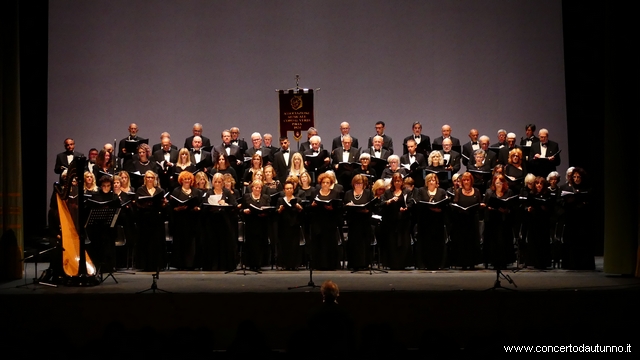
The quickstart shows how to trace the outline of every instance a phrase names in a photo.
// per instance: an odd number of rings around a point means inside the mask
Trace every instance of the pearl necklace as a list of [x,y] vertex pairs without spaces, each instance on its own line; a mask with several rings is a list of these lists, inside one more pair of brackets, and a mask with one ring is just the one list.
[[356,200],[360,200],[361,196],[362,198],[363,192],[359,195],[355,194],[355,191],[354,194],[354,199]]

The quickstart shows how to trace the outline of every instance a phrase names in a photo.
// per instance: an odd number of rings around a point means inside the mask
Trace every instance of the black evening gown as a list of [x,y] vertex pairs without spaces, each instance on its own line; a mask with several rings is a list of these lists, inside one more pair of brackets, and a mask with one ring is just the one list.
[[[300,266],[302,258],[302,249],[300,244],[302,231],[301,227],[303,216],[295,205],[291,205],[286,201],[284,197],[278,199],[277,207],[283,206],[284,209],[282,213],[278,214],[278,242],[277,253],[278,266],[287,269],[296,269]],[[300,198],[293,197],[298,204],[300,203]]]
[[[485,223],[483,237],[483,244],[482,248],[483,254],[483,262],[487,264],[491,263],[494,268],[505,269],[507,265],[514,262],[515,258],[513,227],[513,212],[517,209],[510,206],[505,206],[509,213],[503,213],[496,209],[486,209],[485,214]],[[487,204],[490,198],[498,198],[497,194],[491,189],[487,189],[484,200]],[[514,195],[511,190],[507,190],[499,199],[506,199]]]
[[[456,207],[452,207],[452,264],[464,268],[469,267],[473,267],[481,261],[479,224],[478,205],[466,211],[463,211]],[[462,193],[462,189],[458,189],[453,202],[465,208],[476,204],[481,204],[481,197],[478,189],[474,187],[474,192],[472,196],[467,196]]]
[[269,222],[269,215],[260,215],[249,206],[253,205],[257,207],[270,206],[270,197],[263,193],[258,199],[254,199],[251,192],[244,194],[243,201],[243,209],[251,209],[251,214],[244,214],[244,243],[243,247],[244,257],[244,265],[253,269],[258,269],[262,266],[263,252],[268,249],[268,231],[267,226]]
[[[138,200],[138,227],[139,231],[136,255],[137,261],[137,268],[141,268],[147,271],[154,271],[164,269],[166,262],[166,243],[164,221],[164,208],[151,205],[147,207]],[[145,186],[140,186],[136,192],[137,198],[144,196],[150,196],[150,194]],[[164,196],[164,190],[156,186],[154,196]]]
[[590,209],[590,195],[588,190],[578,189],[574,188],[574,193],[578,196],[564,196],[562,201],[565,213],[565,225],[563,238],[564,244],[562,263],[563,269],[580,270],[595,270],[595,265],[593,231],[592,229],[594,222]]
[[203,232],[201,236],[202,242],[201,246],[202,250],[202,266],[203,270],[228,271],[235,269],[238,263],[237,258],[237,205],[236,196],[225,188],[219,196],[230,207],[207,206],[209,199],[213,200],[215,193],[213,189],[209,189],[203,199],[203,203],[201,214],[201,228]]
[[381,230],[383,238],[383,242],[381,245],[381,261],[384,266],[394,270],[402,270],[411,265],[411,243],[410,232],[411,218],[409,209],[400,212],[400,208],[407,207],[404,191],[397,201],[387,204],[386,201],[394,197],[393,190],[389,189],[383,195],[381,199],[382,213],[382,217]]
[[[334,206],[332,210],[326,209],[323,203],[317,202],[317,206],[311,206],[309,211],[310,233],[310,237],[307,243],[309,247],[312,268],[323,270],[334,270],[339,267],[339,240],[338,229],[341,209]],[[327,196],[321,195],[319,191],[315,194],[319,200],[330,200],[339,199],[339,192],[336,190],[331,190]]]
[[[360,269],[368,267],[372,262],[372,253],[373,231],[371,224],[371,217],[372,213],[371,209],[354,209],[347,212],[346,219],[348,226],[348,235],[346,243],[348,266],[353,269]],[[349,209],[348,203],[352,202],[356,205],[368,204],[373,199],[373,195],[369,189],[364,189],[363,193],[357,199],[352,189],[345,194],[344,200],[345,208]]]
[[[171,209],[170,226],[173,238],[172,255],[172,265],[179,269],[193,270],[195,266],[197,226],[199,215],[197,211],[193,209],[189,209],[178,211],[174,209],[180,205],[170,198]],[[173,190],[171,196],[183,201],[195,198],[201,199],[202,195],[200,189],[192,188],[190,193],[186,195],[181,186]]]
[[[267,264],[276,265],[277,249],[279,245],[278,232],[278,218],[276,213],[274,213],[269,215],[268,223],[267,227],[269,240],[270,238],[268,251],[263,252],[263,263]],[[272,206],[276,206],[278,204],[278,200],[283,193],[283,186],[278,180],[274,180],[270,183],[264,182],[262,193],[270,196],[270,201]]]
[[[445,217],[445,208],[440,213],[426,207],[420,208],[416,206],[417,225],[418,229],[417,234],[417,241],[415,245],[416,255],[416,267],[436,270],[444,267],[446,258]],[[447,198],[447,194],[445,190],[437,187],[434,195],[429,195],[428,188],[424,187],[419,189],[416,201],[433,202],[437,202]]]
[[551,245],[550,224],[552,215],[555,209],[555,201],[549,201],[550,197],[548,193],[542,193],[533,195],[530,203],[531,207],[530,218],[531,216],[531,225],[528,229],[527,239],[529,260],[527,262],[527,266],[532,266],[537,269],[545,269],[551,266]]

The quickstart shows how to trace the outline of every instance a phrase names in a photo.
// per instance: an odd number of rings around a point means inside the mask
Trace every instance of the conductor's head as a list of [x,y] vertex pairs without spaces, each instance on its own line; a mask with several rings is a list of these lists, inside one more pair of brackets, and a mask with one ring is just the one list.
[[339,289],[337,284],[330,280],[326,280],[321,286],[321,293],[323,297],[323,301],[326,303],[335,302],[337,303],[337,298],[339,295]]

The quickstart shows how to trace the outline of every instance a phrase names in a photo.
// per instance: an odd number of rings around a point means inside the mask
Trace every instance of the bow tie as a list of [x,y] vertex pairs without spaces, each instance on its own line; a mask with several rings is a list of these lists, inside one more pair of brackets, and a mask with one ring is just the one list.
[[226,148],[229,148],[232,144],[224,144],[225,149]]
[[547,147],[547,143],[541,143],[540,145],[543,147]]
[[472,142],[472,145],[478,145],[478,142]]
[[169,154],[170,152],[170,150],[163,150],[164,154]]
[[287,154],[285,153],[289,153],[289,150],[282,150],[282,153]]
[[201,151],[199,150],[193,150],[193,153],[196,154],[201,154]]

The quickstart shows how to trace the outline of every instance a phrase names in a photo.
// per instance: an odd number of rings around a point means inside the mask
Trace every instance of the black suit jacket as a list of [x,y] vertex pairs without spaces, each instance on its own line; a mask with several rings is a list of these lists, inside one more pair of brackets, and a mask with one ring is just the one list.
[[[416,152],[415,157],[416,162],[418,162],[418,166],[421,168],[425,168],[428,164],[427,160],[424,155],[418,152]],[[408,152],[400,157],[400,163],[403,164],[410,164],[410,160]]]
[[[459,139],[456,138],[452,136],[450,136],[450,138],[452,142],[452,146],[461,146]],[[434,138],[433,144],[442,146],[443,137],[442,136],[438,136],[440,137]]]
[[[63,152],[56,155],[56,163],[54,168],[54,172],[57,174],[62,174],[63,170],[62,167],[68,168],[69,164],[67,158],[67,152]],[[80,157],[85,156],[81,153],[76,151],[73,152],[74,157],[76,156]]]
[[[230,144],[230,150],[229,154],[226,155],[230,156],[234,156],[238,161],[239,159],[242,163],[244,160],[244,156],[242,151],[240,147],[234,144]],[[214,148],[216,154],[226,153],[226,149],[223,143],[220,145]],[[232,166],[235,164],[231,164]]]
[[[193,135],[185,139],[185,141],[184,148],[191,149],[193,148],[193,144],[192,143],[194,137]],[[202,147],[207,147],[211,146],[210,139],[204,136],[200,136],[202,139]]]
[[[162,148],[161,143],[156,143],[158,144],[154,144],[152,148],[152,154],[154,154],[154,153]],[[177,146],[176,146],[172,144],[171,146],[171,150],[172,149],[178,150]]]
[[[423,154],[428,157],[428,155],[431,151],[431,142],[430,137],[424,134],[421,134],[421,139],[417,152],[419,152]],[[415,139],[414,135],[411,135],[403,139],[403,154],[407,154],[408,153],[407,142],[409,140],[415,140]],[[421,151],[421,148],[424,148],[424,151]]]
[[[297,151],[303,154],[304,154],[304,152],[311,149],[311,145],[310,145],[309,141],[305,141],[299,145],[299,150]],[[322,142],[320,145],[320,149],[323,150],[324,148]]]
[[[532,145],[536,143],[540,142],[540,139],[534,135],[531,139],[532,141]],[[520,143],[520,145],[526,145],[527,138],[522,137]]]
[[445,161],[446,165],[445,167],[448,168],[450,164],[453,167],[451,171],[452,171],[452,175],[456,173],[460,170],[461,166],[460,162],[461,156],[461,154],[453,150],[451,150],[449,154],[450,154],[450,159],[448,163],[444,159],[444,151],[440,151],[443,156],[443,160]]
[[[474,162],[475,162],[475,159],[473,159],[474,153],[475,150],[473,149],[471,140],[462,146],[462,155],[464,155],[462,158],[463,163],[466,167],[468,165],[469,161]],[[467,158],[464,157],[466,156]]]
[[[207,160],[211,161],[211,164],[215,164],[213,157],[211,153],[203,150],[201,150],[201,158],[200,162],[202,162]],[[197,165],[193,151],[190,151],[190,160],[192,164]],[[207,167],[211,167],[211,165],[207,166]]]
[[[332,151],[338,148],[342,147],[342,143],[341,136],[337,136],[339,137],[334,138],[332,142]],[[354,148],[358,149],[359,148],[358,143],[358,139],[352,136],[352,142],[351,147]]]
[[[274,154],[273,159],[273,167],[276,173],[276,177],[283,185],[289,173],[289,170],[292,162],[292,158],[294,153],[290,148],[286,154],[285,154],[281,150]],[[288,166],[285,160],[285,155],[288,159]]]
[[[386,161],[391,154],[392,156],[392,153],[388,150],[384,148],[382,148],[380,158]],[[373,148],[371,147],[369,147],[369,148],[361,152],[370,154],[372,158],[375,158],[375,152]]]
[[[164,155],[164,151],[161,149],[154,152],[152,157],[154,161],[159,162],[161,162],[165,160]],[[170,154],[170,159],[169,161],[174,164],[175,164],[178,160],[179,151],[177,149],[171,148],[169,152]]]
[[[338,164],[343,161],[343,151],[344,151],[343,147],[339,147],[332,151],[331,160],[332,158],[332,164],[334,165]],[[349,161],[347,161],[351,163],[360,161],[359,160],[360,152],[357,148],[351,147],[349,151]]]
[[541,149],[542,143],[540,142],[533,143],[530,150],[529,159],[529,169],[534,175],[546,177],[552,171],[556,171],[556,167],[560,165],[561,162],[559,145],[555,142],[549,140],[547,142],[546,158],[554,156],[554,160],[550,161],[546,159],[533,160],[536,154],[541,154]]
[[247,142],[242,139],[238,139],[236,140],[232,140],[231,143],[238,146],[240,149],[243,156],[248,148]]
[[[269,149],[264,146],[263,146],[259,149],[261,152],[262,156],[264,160],[263,165],[267,165],[267,162],[273,163],[273,155]],[[244,152],[247,157],[251,157],[256,153],[256,149],[252,147]]]
[[[391,156],[394,152],[393,147],[393,141],[391,137],[385,134],[382,135],[383,140],[383,144],[381,148],[388,149],[390,153]],[[377,136],[376,134],[368,139],[368,148],[374,147],[373,146],[373,137]]]

